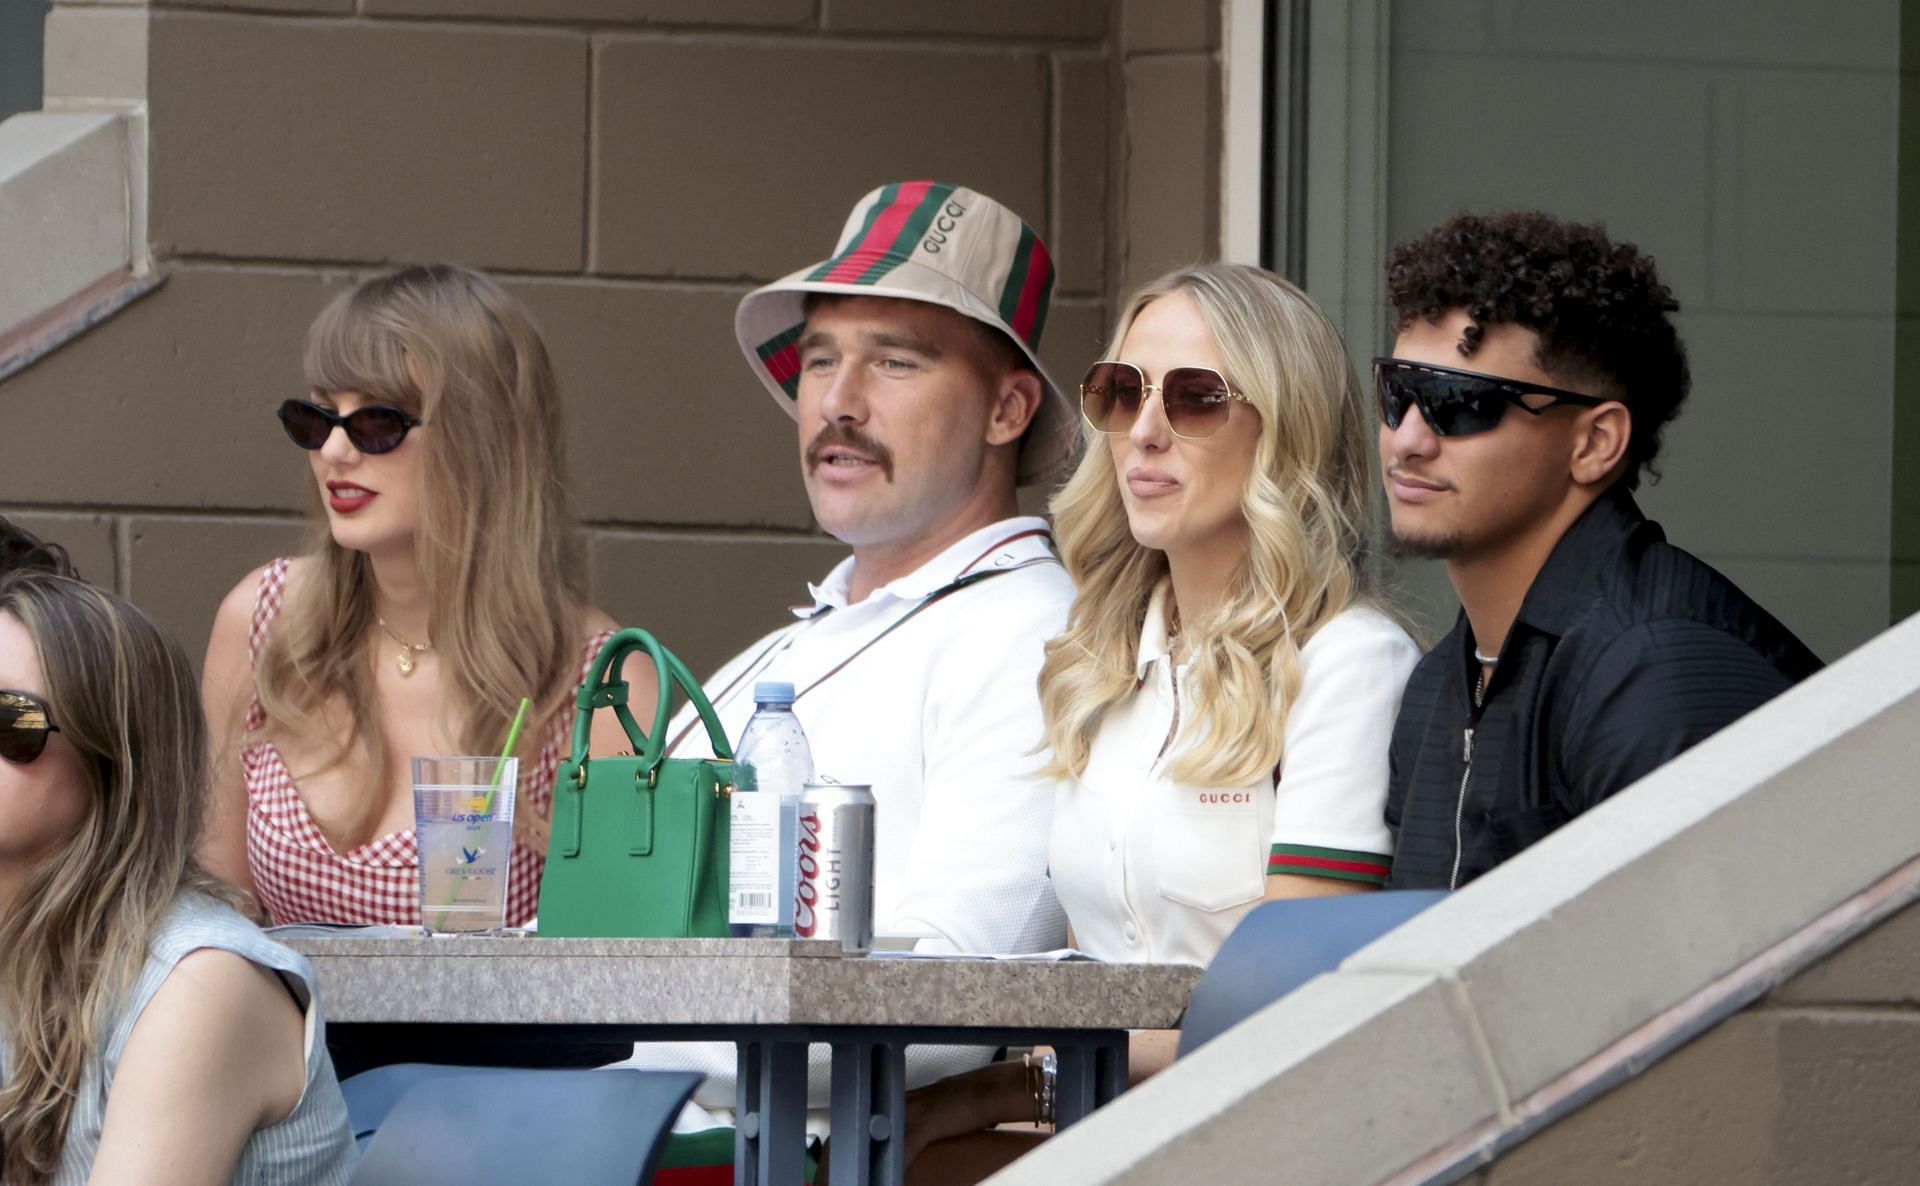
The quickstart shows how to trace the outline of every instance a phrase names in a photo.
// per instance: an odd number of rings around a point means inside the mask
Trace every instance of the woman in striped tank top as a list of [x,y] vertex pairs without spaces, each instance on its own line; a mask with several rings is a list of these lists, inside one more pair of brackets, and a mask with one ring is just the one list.
[[207,784],[206,728],[191,667],[183,652],[137,609],[109,593],[47,571],[17,571],[0,578],[0,1180],[18,1186],[144,1181],[160,1165],[172,1180],[303,1186],[346,1182],[355,1147],[328,1053],[312,969],[301,956],[269,940],[226,901],[233,891],[202,871],[192,860]]
[[[317,537],[305,556],[275,561],[240,581],[218,612],[206,659],[204,693],[215,736],[216,782],[210,832],[200,854],[207,868],[252,894],[272,922],[418,923],[420,910],[409,760],[415,755],[497,754],[522,696],[534,700],[522,758],[507,921],[524,925],[537,908],[554,774],[568,744],[573,690],[615,623],[588,603],[584,554],[565,484],[564,436],[554,375],[540,335],[520,305],[487,276],[451,266],[415,266],[366,281],[329,304],[309,331],[303,359],[308,396],[283,402],[278,413],[289,437],[306,452]],[[652,713],[651,668],[630,669],[637,715]],[[624,749],[617,722],[603,712],[594,752]]]

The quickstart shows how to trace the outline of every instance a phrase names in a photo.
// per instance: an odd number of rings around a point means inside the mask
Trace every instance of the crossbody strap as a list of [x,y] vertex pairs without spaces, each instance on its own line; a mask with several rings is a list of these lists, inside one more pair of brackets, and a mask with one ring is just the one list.
[[904,614],[834,667],[797,692],[795,702],[839,673],[877,643],[934,604],[963,589],[985,580],[1039,564],[1059,562],[1050,557],[1034,558],[1003,568],[974,573],[961,577],[929,594]]
[[[1059,564],[1053,555],[1038,556],[1004,567],[975,572],[970,570],[993,552],[1023,538],[1042,536],[1051,540],[1050,531],[1034,527],[996,541],[965,567],[955,579],[926,595],[906,612],[828,671],[795,693],[795,703],[842,671],[879,642],[931,606],[964,589],[987,579],[1042,564]],[[808,626],[827,617],[829,609],[793,626],[774,639],[717,695],[710,700],[717,708],[752,675],[756,674],[790,646]],[[684,726],[668,743],[665,751],[671,753],[697,723],[697,719]]]

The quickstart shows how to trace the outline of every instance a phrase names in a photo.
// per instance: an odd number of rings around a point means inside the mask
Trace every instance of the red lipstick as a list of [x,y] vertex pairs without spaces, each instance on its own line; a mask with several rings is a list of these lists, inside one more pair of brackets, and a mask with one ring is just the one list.
[[325,483],[329,495],[328,502],[331,509],[338,514],[350,514],[366,507],[378,496],[378,492],[366,488],[353,483],[341,481],[329,481]]

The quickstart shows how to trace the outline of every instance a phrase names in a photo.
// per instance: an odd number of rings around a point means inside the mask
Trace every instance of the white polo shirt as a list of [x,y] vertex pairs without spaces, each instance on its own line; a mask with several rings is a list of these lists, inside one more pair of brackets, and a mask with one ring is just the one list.
[[1404,630],[1376,609],[1356,605],[1324,624],[1301,650],[1302,680],[1287,717],[1283,757],[1276,777],[1234,788],[1198,787],[1172,782],[1164,770],[1179,753],[1207,739],[1169,741],[1179,695],[1179,721],[1191,720],[1193,709],[1184,686],[1187,667],[1172,671],[1166,648],[1165,606],[1169,585],[1164,579],[1152,596],[1139,645],[1137,692],[1108,712],[1094,740],[1086,771],[1057,789],[1050,848],[1050,872],[1080,948],[1107,961],[1208,963],[1240,918],[1263,899],[1270,872],[1329,876],[1381,885],[1390,866],[1391,836],[1384,822],[1389,742],[1402,691],[1420,652]]
[[[876,807],[876,934],[926,935],[922,949],[1002,953],[1049,950],[1065,945],[1066,921],[1045,870],[1054,786],[1038,777],[1042,728],[1037,683],[1045,642],[1063,630],[1073,591],[1041,517],[1018,517],[982,528],[914,571],[849,604],[850,556],[810,590],[813,602],[794,611],[799,620],[746,649],[704,684],[728,739],[737,742],[753,709],[753,685],[762,680],[790,681],[818,774],[873,787]],[[732,1103],[733,1053],[710,1045],[642,1043],[628,1066],[701,1070],[710,1077],[694,1098],[716,1110]],[[913,1047],[909,1052],[908,1079],[917,1085],[980,1064],[986,1056],[969,1048]],[[675,757],[709,756],[709,740],[684,707],[669,729]],[[812,1104],[825,1105],[827,1078],[824,1051],[817,1051],[809,1075]],[[966,576],[976,579],[928,604],[926,599]]]
[[[724,666],[705,686],[729,740],[737,741],[754,709],[753,688],[761,680],[790,681],[796,689],[795,713],[806,733],[817,773],[845,783],[870,784],[876,799],[876,933],[939,935],[952,950],[998,953],[1045,950],[1064,943],[1064,921],[1044,872],[1053,788],[1036,780],[1042,731],[1036,684],[1045,642],[1064,628],[1073,585],[1054,557],[1044,519],[1015,517],[968,536],[914,572],[880,587],[858,604],[848,604],[851,556],[811,590],[813,604],[794,610],[800,621],[763,639]],[[676,757],[709,756],[705,733],[682,708],[670,731]],[[975,580],[902,620],[926,599],[965,575]]]

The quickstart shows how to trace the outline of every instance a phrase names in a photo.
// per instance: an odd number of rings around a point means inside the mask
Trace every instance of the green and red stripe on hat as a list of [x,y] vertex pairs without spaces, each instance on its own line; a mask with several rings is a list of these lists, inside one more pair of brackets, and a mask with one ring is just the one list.
[[1054,278],[1051,256],[1032,228],[1023,224],[1021,238],[1008,280],[1002,290],[999,306],[1002,318],[1011,328],[1016,338],[1036,350],[1048,314]]
[[857,285],[874,285],[911,256],[958,187],[954,185],[922,181],[898,183],[882,188],[879,199],[871,205],[859,234],[809,274],[809,280]]
[[853,209],[832,257],[748,294],[736,314],[736,338],[768,390],[789,414],[795,414],[801,370],[798,346],[804,331],[806,293],[819,293],[922,301],[950,308],[1009,336],[1043,379],[1047,394],[1021,445],[1018,481],[1027,484],[1053,477],[1071,460],[1077,438],[1075,406],[1049,376],[1037,353],[1048,315],[1055,276],[1055,264],[1035,229],[994,199],[959,185],[921,180],[891,183],[872,191]]

